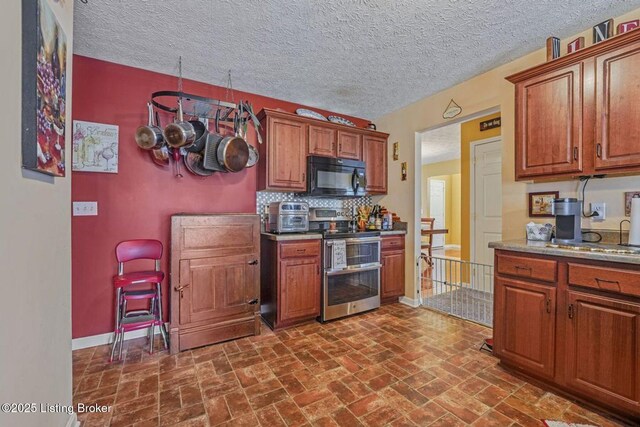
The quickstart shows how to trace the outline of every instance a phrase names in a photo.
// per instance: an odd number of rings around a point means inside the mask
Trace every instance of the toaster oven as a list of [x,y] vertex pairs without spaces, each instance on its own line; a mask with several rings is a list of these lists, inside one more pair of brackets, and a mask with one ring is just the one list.
[[268,220],[266,228],[268,232],[277,233],[307,232],[309,228],[309,211],[308,204],[304,202],[273,202],[269,204],[268,215]]

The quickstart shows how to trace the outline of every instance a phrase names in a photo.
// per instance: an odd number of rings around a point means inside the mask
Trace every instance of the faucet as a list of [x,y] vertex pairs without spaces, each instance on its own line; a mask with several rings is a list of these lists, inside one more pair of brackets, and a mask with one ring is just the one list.
[[619,245],[622,246],[623,246],[622,238],[623,232],[622,228],[624,222],[628,222],[630,225],[630,220],[625,219],[621,221],[620,220],[619,229]]

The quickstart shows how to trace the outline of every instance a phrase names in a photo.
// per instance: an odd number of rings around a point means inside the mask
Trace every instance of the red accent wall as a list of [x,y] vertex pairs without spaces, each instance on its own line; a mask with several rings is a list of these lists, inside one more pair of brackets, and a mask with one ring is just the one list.
[[[148,153],[138,148],[133,137],[136,128],[147,121],[146,104],[153,91],[177,89],[176,77],[75,55],[74,59],[73,100],[73,119],[119,125],[119,161],[118,174],[72,172],[72,201],[98,201],[98,215],[89,217],[72,217],[72,330],[74,338],[112,332],[114,317],[114,294],[111,280],[117,269],[114,251],[116,244],[124,239],[153,238],[163,242],[165,250],[162,263],[165,273],[169,273],[169,250],[170,216],[176,213],[255,213],[256,179],[256,167],[235,174],[215,173],[210,177],[203,178],[192,175],[181,166],[184,178],[180,179],[174,176],[173,167],[163,168],[152,163]],[[263,108],[279,108],[292,113],[301,105],[262,96],[235,91],[235,99],[249,99],[257,113]],[[225,97],[225,88],[186,80],[183,91],[217,99]],[[168,321],[168,278],[163,284],[165,317]],[[364,120],[346,116],[363,128],[368,122]],[[256,146],[255,135],[250,126],[249,142]],[[169,117],[161,115],[161,122],[166,123]],[[332,113],[313,108],[326,115]]]

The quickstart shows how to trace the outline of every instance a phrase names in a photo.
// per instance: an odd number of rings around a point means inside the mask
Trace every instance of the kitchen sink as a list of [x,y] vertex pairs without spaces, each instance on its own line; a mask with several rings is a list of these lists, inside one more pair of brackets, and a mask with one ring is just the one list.
[[640,255],[640,249],[634,249],[621,247],[620,245],[601,245],[584,243],[580,244],[563,244],[547,243],[545,246],[549,248],[569,250],[571,251],[590,252],[614,254],[625,255]]

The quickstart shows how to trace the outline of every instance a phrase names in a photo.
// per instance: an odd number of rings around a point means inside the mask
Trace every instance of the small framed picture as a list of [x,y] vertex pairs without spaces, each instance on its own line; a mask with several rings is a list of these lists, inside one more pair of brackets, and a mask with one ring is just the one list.
[[632,198],[636,197],[640,197],[640,191],[635,191],[637,192],[625,192],[625,215],[626,217],[630,217],[631,213],[631,202]]
[[559,198],[559,191],[549,191],[545,192],[529,192],[529,217],[553,217],[552,210],[552,206],[554,198]]
[[393,160],[396,161],[399,159],[399,142],[394,142],[393,145]]

